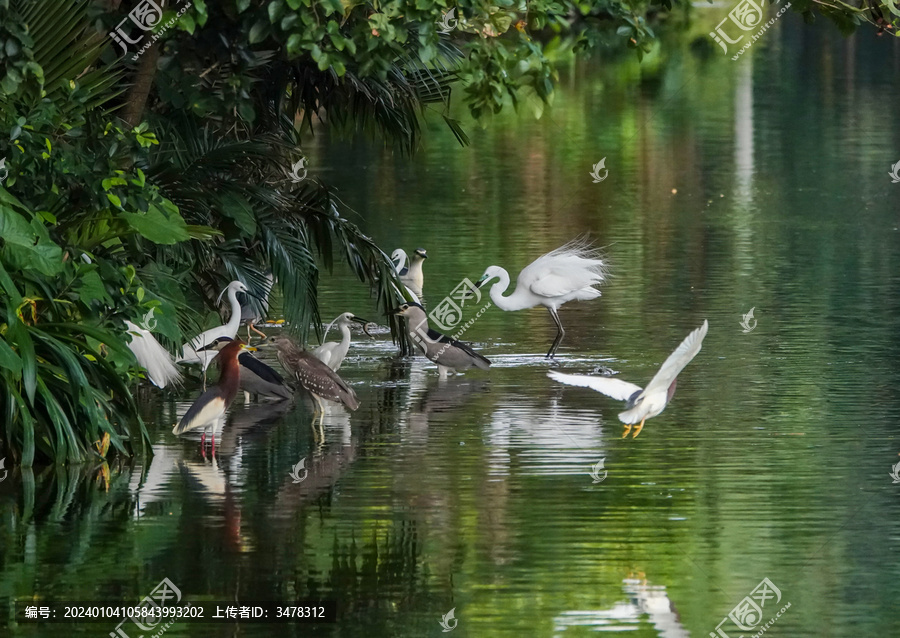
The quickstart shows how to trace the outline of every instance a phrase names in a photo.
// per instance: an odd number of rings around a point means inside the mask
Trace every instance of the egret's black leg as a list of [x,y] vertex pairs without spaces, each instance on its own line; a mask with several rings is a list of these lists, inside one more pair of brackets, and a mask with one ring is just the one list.
[[546,356],[548,358],[553,358],[553,357],[561,342],[565,334],[565,331],[558,316],[557,310],[552,307],[548,309],[557,327],[558,331],[557,335],[551,347]]

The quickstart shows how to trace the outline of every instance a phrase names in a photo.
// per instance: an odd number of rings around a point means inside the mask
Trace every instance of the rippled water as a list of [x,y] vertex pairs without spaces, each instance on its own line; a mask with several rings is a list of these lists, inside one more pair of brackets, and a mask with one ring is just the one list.
[[[569,304],[559,313],[567,330],[558,358],[560,371],[588,373],[602,364],[630,382],[645,383],[684,336],[708,318],[710,327],[702,352],[681,375],[674,401],[635,438],[621,439],[620,404],[586,389],[562,386],[545,377],[554,327],[546,311],[486,312],[465,335],[495,365],[442,381],[425,359],[399,360],[386,334],[358,335],[341,373],[358,390],[361,406],[353,415],[334,407],[324,416],[325,442],[314,442],[310,402],[234,405],[214,459],[201,457],[197,442],[169,434],[197,391],[174,397],[147,390],[142,399],[156,454],[112,467],[108,492],[96,468],[49,468],[29,473],[14,469],[0,487],[0,602],[20,598],[137,602],[165,576],[190,600],[337,600],[337,626],[174,624],[166,636],[438,636],[441,617],[454,608],[457,636],[588,636],[599,631],[641,637],[707,636],[766,577],[782,596],[765,602],[764,620],[791,603],[766,636],[890,636],[899,634],[900,490],[888,474],[900,459],[897,331],[900,279],[897,191],[887,174],[897,157],[898,47],[890,42],[845,42],[784,17],[782,31],[769,32],[742,61],[697,58],[685,47],[639,77],[632,62],[566,67],[554,108],[540,120],[507,116],[472,132],[472,148],[463,149],[437,124],[413,162],[361,142],[328,145],[312,162],[361,216],[359,222],[385,249],[427,247],[426,299],[434,305],[460,281],[495,263],[515,273],[534,258],[584,232],[605,247],[613,271],[599,301]],[[324,279],[323,311],[328,318],[346,311],[377,318],[366,290],[341,269]],[[2,630],[12,636],[108,635],[113,625],[20,625]],[[604,156],[610,177],[596,185],[587,173]],[[297,484],[288,473],[304,457],[308,476]],[[752,306],[758,325],[745,334],[739,321]],[[721,627],[730,636],[743,635],[729,622]]]

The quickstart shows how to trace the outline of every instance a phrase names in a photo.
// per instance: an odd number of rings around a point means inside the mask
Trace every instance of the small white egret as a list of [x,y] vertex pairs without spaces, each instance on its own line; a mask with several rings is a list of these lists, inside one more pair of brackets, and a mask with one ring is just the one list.
[[594,299],[602,294],[594,286],[603,282],[607,276],[606,266],[597,249],[593,249],[582,241],[576,240],[540,257],[523,269],[518,276],[515,290],[507,296],[503,296],[510,283],[509,273],[501,267],[489,266],[476,284],[479,289],[495,277],[500,280],[490,287],[490,297],[494,305],[505,311],[516,311],[541,305],[547,308],[557,327],[557,335],[546,357],[553,357],[563,338],[565,332],[557,312],[558,308],[569,301]]
[[170,384],[179,384],[182,379],[181,373],[175,364],[171,355],[153,336],[149,331],[136,325],[132,322],[126,320],[125,323],[132,340],[127,345],[134,355],[139,365],[145,369],[147,378],[157,387],[164,388]]
[[674,395],[678,375],[683,369],[699,352],[708,329],[708,321],[704,320],[703,325],[690,333],[667,359],[645,389],[635,384],[614,378],[564,374],[554,371],[547,372],[550,377],[565,384],[589,388],[618,400],[626,401],[626,410],[618,415],[619,420],[625,424],[623,438],[628,435],[633,424],[639,423],[633,434],[633,438],[639,434],[646,420],[660,414]]
[[405,270],[408,259],[408,255],[401,247],[393,251],[391,255],[391,260],[394,264],[394,268],[398,275]]
[[325,332],[326,337],[332,325],[337,324],[342,336],[341,342],[327,342],[312,351],[313,355],[328,366],[334,371],[338,371],[349,350],[351,339],[350,324],[355,323],[362,324],[364,332],[371,337],[366,328],[369,322],[348,312],[340,315],[330,323]]
[[220,302],[223,295],[227,292],[228,299],[231,309],[231,313],[227,323],[208,330],[195,337],[182,346],[183,355],[176,362],[181,363],[199,363],[205,373],[211,361],[218,355],[216,351],[202,349],[211,344],[219,337],[228,337],[232,339],[236,337],[241,321],[241,307],[237,299],[237,292],[251,294],[245,284],[236,280],[230,283],[219,296],[216,303]]
[[404,303],[392,311],[392,314],[408,318],[408,334],[427,358],[438,365],[439,377],[446,378],[449,370],[459,372],[475,367],[485,370],[489,369],[491,362],[486,358],[476,352],[467,344],[457,341],[434,330],[429,327],[426,313],[420,305],[411,303]]

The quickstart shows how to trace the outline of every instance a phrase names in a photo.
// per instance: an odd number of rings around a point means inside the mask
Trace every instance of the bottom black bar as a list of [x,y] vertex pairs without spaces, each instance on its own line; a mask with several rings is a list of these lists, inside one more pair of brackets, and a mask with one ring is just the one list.
[[15,621],[21,623],[111,623],[111,638],[129,638],[130,632],[157,630],[173,624],[184,623],[332,623],[337,622],[336,601],[252,602],[223,602],[211,601],[179,602],[169,605],[154,605],[145,603],[47,602],[15,601]]

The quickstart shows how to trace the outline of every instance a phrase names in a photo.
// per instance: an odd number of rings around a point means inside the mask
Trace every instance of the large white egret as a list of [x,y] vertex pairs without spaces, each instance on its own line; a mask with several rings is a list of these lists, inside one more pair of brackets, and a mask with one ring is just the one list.
[[220,302],[223,295],[227,293],[229,303],[231,311],[228,323],[205,331],[192,339],[182,346],[182,355],[176,362],[181,363],[199,363],[205,373],[211,361],[219,354],[213,350],[202,350],[207,346],[211,344],[219,337],[228,337],[232,339],[236,337],[241,321],[241,307],[237,297],[237,293],[251,294],[245,284],[236,280],[230,283],[220,294],[216,304]]
[[703,325],[690,333],[667,359],[645,389],[635,384],[618,379],[606,377],[563,374],[556,371],[548,371],[548,376],[565,384],[589,388],[618,400],[626,401],[626,410],[618,414],[619,420],[625,424],[623,438],[628,435],[633,424],[639,423],[633,434],[633,438],[639,434],[646,420],[660,414],[674,395],[678,375],[683,369],[699,352],[708,329],[708,321],[704,320]]
[[561,342],[565,333],[557,312],[560,306],[572,300],[591,300],[602,295],[594,286],[603,282],[607,276],[606,264],[598,250],[580,240],[576,240],[540,257],[523,269],[518,275],[515,290],[507,296],[502,295],[510,285],[509,273],[500,266],[489,266],[476,284],[479,289],[496,277],[500,280],[490,287],[490,297],[494,305],[505,311],[515,311],[538,306],[546,306],[557,327],[557,335],[546,356],[552,358]]

